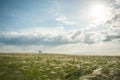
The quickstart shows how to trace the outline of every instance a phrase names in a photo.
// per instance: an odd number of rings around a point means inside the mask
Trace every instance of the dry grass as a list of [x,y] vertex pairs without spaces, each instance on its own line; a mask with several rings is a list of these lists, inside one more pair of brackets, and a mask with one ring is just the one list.
[[21,54],[17,53],[12,54],[8,54],[4,53],[6,54],[0,54],[0,80],[120,80],[120,57],[118,56],[85,56],[71,55],[53,54],[31,54],[33,53],[25,54]]

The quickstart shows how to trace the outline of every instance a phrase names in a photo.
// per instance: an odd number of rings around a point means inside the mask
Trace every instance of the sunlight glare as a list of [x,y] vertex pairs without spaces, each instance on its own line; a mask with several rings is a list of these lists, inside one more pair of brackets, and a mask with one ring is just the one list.
[[100,18],[104,16],[105,16],[106,8],[104,5],[100,4],[98,4],[91,6],[90,13],[90,15],[94,18]]
[[93,21],[93,23],[98,24],[104,23],[108,20],[110,15],[111,15],[111,8],[108,6],[104,4],[97,3],[95,4],[90,6],[89,9],[90,12],[88,14],[89,16],[91,21]]

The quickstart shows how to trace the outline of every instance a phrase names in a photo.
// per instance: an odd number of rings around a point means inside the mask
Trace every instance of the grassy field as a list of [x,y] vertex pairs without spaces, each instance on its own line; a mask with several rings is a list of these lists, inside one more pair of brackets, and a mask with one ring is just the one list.
[[53,54],[2,54],[1,52],[0,57],[0,80],[120,80],[120,56],[85,56],[71,55]]

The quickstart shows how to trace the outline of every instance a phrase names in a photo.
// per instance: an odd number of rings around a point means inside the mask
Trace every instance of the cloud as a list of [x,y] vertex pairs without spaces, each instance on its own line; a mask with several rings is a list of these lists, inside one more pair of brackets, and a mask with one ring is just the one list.
[[119,39],[120,39],[120,35],[119,32],[113,33],[115,32],[84,32],[80,30],[71,30],[65,31],[63,27],[57,27],[55,28],[40,28],[32,29],[32,32],[31,30],[18,32],[4,32],[4,31],[0,33],[0,43],[7,45],[43,45],[54,46],[58,45],[71,44],[78,43],[93,44],[101,42],[105,42],[114,40]]
[[105,34],[104,36],[101,32],[86,32],[85,35],[83,43],[89,44],[93,44],[101,42],[103,42],[106,37],[105,38]]
[[68,17],[62,15],[58,17],[57,16],[56,20],[62,23],[67,25],[71,25],[76,24],[75,22],[68,19]]
[[112,14],[111,19],[109,19],[106,23],[108,26],[113,27],[120,27],[120,9],[115,9],[113,15]]
[[103,17],[95,19],[96,20],[91,20],[91,19],[90,17],[90,21],[87,26],[87,29],[91,29],[94,28],[101,26],[112,28],[120,27],[120,0],[111,0],[114,2],[111,2],[111,4],[107,6],[105,7],[107,7],[106,10],[105,15]]
[[110,34],[106,33],[102,33],[105,35],[105,39],[102,41],[105,42],[115,40],[120,40],[120,34],[118,33],[114,33]]
[[[93,44],[102,42],[106,42],[115,40],[119,40],[120,38],[120,28],[117,27],[120,27],[120,9],[117,7],[116,9],[115,5],[119,5],[120,1],[120,0],[114,0],[114,2],[113,9],[109,7],[112,12],[112,14],[105,16],[108,17],[104,20],[96,20],[89,23],[87,27],[88,28],[85,32],[85,30],[69,30],[67,31],[63,28],[65,27],[45,28],[35,28],[31,30],[21,31],[17,32],[13,31],[6,32],[1,30],[0,33],[0,43],[7,45],[48,45],[52,46],[57,45],[71,44],[78,43]],[[69,26],[72,25],[76,24],[76,22],[70,20],[68,16],[58,14],[55,16],[57,16],[56,20],[61,23]],[[104,27],[104,32],[100,30],[96,31],[92,30],[94,28],[102,27],[100,26]],[[109,31],[105,30],[106,25],[107,26],[112,27],[112,31]]]
[[111,31],[107,31],[103,32],[93,32],[87,33],[85,34],[84,43],[91,44],[99,43],[102,42],[106,42],[116,40],[120,40],[120,36],[119,32],[116,32],[116,33],[112,31],[110,32]]
[[113,4],[112,8],[113,6],[112,14],[107,22],[106,21],[107,26],[117,28],[115,27],[120,27],[120,0],[113,0]]
[[120,0],[114,0],[115,5],[116,4],[120,4]]
[[[110,8],[110,12],[111,12],[109,16],[107,17],[105,21],[101,20],[104,22],[100,23],[102,22],[99,23],[96,21],[89,24],[88,25],[87,29],[86,30],[90,32],[88,33],[87,31],[85,34],[84,43],[91,44],[102,42],[106,42],[116,40],[118,40],[119,42],[120,38],[120,6],[119,8],[120,4],[120,0],[112,0],[114,1],[111,7],[108,8]],[[93,30],[96,29],[97,29],[97,32]],[[103,27],[103,29],[101,28],[99,27]]]
[[0,35],[0,42],[7,45],[60,45],[64,44],[73,43],[79,42],[79,40],[81,36],[81,35],[80,31],[65,31],[61,29],[63,28],[51,28],[53,29],[49,28],[51,29],[39,28],[41,29],[33,29],[33,31],[29,30],[31,31],[19,32],[1,32]]

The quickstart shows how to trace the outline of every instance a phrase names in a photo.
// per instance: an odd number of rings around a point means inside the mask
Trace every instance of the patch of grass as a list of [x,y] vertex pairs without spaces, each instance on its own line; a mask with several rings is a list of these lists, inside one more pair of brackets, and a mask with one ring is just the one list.
[[16,53],[18,54],[0,54],[0,80],[120,80],[120,57],[118,56],[85,56],[71,55],[53,54],[20,54]]

